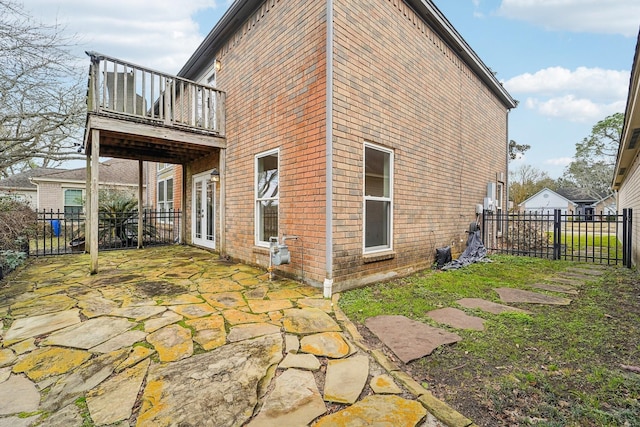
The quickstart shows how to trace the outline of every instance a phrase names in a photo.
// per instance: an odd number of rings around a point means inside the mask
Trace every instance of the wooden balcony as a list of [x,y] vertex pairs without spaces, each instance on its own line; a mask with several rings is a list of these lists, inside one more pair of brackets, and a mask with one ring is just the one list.
[[199,84],[189,80],[156,71],[93,52],[87,52],[91,59],[87,98],[88,111],[84,142],[85,153],[90,156],[93,144],[91,135],[98,136],[100,156],[179,164],[184,164],[226,147],[225,130],[225,93],[210,86]]

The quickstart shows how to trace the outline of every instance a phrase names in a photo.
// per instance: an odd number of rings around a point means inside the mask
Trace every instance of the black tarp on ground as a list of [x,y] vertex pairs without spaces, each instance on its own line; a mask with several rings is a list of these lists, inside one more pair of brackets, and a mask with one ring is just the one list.
[[466,248],[459,258],[448,263],[443,266],[441,270],[449,270],[461,268],[476,262],[490,262],[490,260],[486,259],[487,251],[486,247],[484,245],[480,236],[480,230],[469,232],[469,235]]

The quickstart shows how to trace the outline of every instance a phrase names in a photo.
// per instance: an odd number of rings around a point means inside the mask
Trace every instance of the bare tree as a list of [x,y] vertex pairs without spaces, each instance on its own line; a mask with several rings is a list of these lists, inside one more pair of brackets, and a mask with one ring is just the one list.
[[510,184],[509,191],[510,196],[514,203],[514,208],[527,199],[543,189],[546,188],[553,190],[557,189],[557,183],[545,172],[533,166],[524,164],[518,168],[509,171],[509,180]]
[[85,103],[86,81],[82,83],[81,71],[77,66],[77,60],[68,50],[74,43],[74,37],[64,35],[64,29],[58,25],[49,25],[37,22],[17,3],[12,0],[0,0],[0,177],[5,177],[26,168],[38,166],[56,166],[62,161],[79,157],[75,144],[79,143],[86,109]]

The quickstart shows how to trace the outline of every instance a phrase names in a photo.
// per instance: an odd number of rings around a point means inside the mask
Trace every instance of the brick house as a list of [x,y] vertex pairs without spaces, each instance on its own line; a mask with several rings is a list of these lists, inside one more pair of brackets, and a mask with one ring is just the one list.
[[[10,195],[26,202],[34,209],[48,211],[71,213],[82,212],[85,195],[87,170],[83,167],[74,169],[48,168],[42,168],[32,169],[15,175],[0,181],[0,195]],[[99,189],[110,189],[130,193],[133,197],[138,191],[137,161],[119,159],[109,159],[100,164],[101,178],[99,184]],[[146,189],[146,182],[143,182],[143,189]],[[147,200],[146,195],[142,200]]]
[[[508,150],[508,113],[517,103],[430,0],[326,0],[320,1],[236,0],[172,81],[163,76],[166,91],[156,97],[150,95],[146,116],[161,127],[176,119],[182,133],[170,138],[152,128],[130,125],[130,133],[123,136],[123,128],[105,122],[109,93],[106,89],[99,104],[101,63],[112,59],[93,53],[95,91],[91,96],[85,151],[91,156],[95,148],[117,155],[182,165],[186,243],[211,247],[235,259],[266,267],[270,264],[269,240],[274,236],[289,246],[292,262],[278,266],[276,271],[337,291],[408,273],[433,264],[435,247],[453,245],[458,252],[463,249],[469,222],[475,220],[477,205],[490,198],[487,207],[500,210],[506,201]],[[124,89],[149,97],[148,90],[133,81]],[[162,114],[163,110],[176,109],[171,117]],[[219,182],[210,179],[219,172]],[[212,86],[221,92],[208,92]]]
[[[617,206],[634,209],[636,213],[640,211],[640,31],[639,33],[631,73],[628,96],[621,139],[617,155],[614,175],[611,188],[617,192]],[[640,253],[638,249],[640,245],[640,226],[639,221],[633,221],[632,226],[631,262],[635,265],[640,265]]]

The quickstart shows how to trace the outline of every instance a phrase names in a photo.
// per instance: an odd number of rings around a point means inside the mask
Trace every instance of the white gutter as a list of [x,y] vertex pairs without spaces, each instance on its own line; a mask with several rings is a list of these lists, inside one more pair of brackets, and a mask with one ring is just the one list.
[[326,166],[326,198],[325,249],[326,275],[324,281],[324,289],[323,296],[331,299],[333,282],[333,215],[333,44],[334,46],[333,0],[326,0],[326,24],[327,28],[326,51],[327,60],[326,63]]

